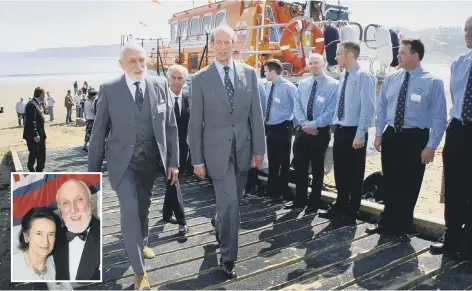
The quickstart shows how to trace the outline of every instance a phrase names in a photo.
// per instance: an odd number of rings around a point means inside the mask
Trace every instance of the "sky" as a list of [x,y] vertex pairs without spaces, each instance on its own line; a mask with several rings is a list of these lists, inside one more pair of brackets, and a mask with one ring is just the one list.
[[[104,0],[100,1],[82,0],[42,1],[38,0],[22,1],[24,0],[6,1],[0,0],[0,51],[34,51],[41,48],[58,47],[76,47],[103,44],[119,44],[121,35],[129,33],[146,38],[169,37],[168,21],[172,14],[193,7],[192,1],[186,0],[160,0],[160,5],[149,0],[119,1]],[[391,1],[383,0],[369,1],[341,0],[341,5],[348,6],[352,13],[349,18],[364,25],[372,23],[388,26],[401,26],[413,30],[443,26],[456,26],[463,27],[466,18],[472,16],[472,0],[464,1]],[[195,6],[208,3],[196,0]],[[330,4],[337,4],[337,1],[326,1]],[[138,23],[145,23],[147,28]]]

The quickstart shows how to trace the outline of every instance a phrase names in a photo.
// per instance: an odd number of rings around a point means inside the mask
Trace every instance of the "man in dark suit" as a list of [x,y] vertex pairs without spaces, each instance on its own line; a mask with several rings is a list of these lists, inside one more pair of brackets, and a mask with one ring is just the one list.
[[94,280],[101,281],[100,250],[101,245],[100,240],[100,221],[92,215],[92,205],[91,192],[88,186],[82,181],[71,179],[62,184],[57,193],[57,202],[64,225],[56,234],[56,242],[54,254],[54,260],[56,267],[56,280],[70,280],[75,281],[79,280],[94,281]]
[[[176,118],[178,128],[179,148],[179,155],[180,165],[179,172],[181,173],[192,174],[193,168],[190,163],[189,148],[187,140],[188,126],[190,114],[190,110],[188,97],[189,95],[188,91],[183,90],[183,87],[188,76],[188,72],[186,68],[180,65],[175,64],[168,68],[169,89],[170,95],[174,105],[174,111]],[[172,223],[179,224],[179,234],[183,235],[188,232],[188,228],[186,222],[184,210],[182,194],[179,182],[178,181],[173,185],[167,182],[166,193],[163,208],[163,220]],[[175,219],[171,216],[175,215]]]
[[[45,121],[44,116],[44,107],[41,105],[45,97],[45,93],[44,89],[39,87],[35,88],[33,97],[27,104],[25,108],[25,121],[23,137],[26,141],[29,152],[27,167],[30,172],[42,172],[45,166],[46,152],[46,148],[45,144],[46,136],[44,125]],[[33,167],[36,162],[36,169]]]

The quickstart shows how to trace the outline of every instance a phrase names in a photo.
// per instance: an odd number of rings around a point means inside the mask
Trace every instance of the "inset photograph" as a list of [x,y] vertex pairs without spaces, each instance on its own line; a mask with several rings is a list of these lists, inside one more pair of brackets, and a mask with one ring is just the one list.
[[11,240],[11,282],[52,282],[56,281],[81,282],[102,282],[102,270],[101,201],[102,173],[12,173],[11,178],[12,211]]

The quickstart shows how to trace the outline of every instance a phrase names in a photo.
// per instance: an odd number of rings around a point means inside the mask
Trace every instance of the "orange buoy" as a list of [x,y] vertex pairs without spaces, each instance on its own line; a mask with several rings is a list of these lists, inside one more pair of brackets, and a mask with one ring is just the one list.
[[[303,71],[306,66],[306,60],[309,56],[308,53],[310,51],[314,53],[323,54],[324,49],[325,47],[323,34],[321,30],[313,21],[306,19],[296,19],[287,26],[283,31],[280,41],[280,48],[285,60],[290,63],[295,67],[302,71]],[[311,32],[312,37],[315,41],[315,46],[313,50],[312,46],[308,52],[303,48],[303,39],[307,30]],[[301,56],[297,56],[296,54],[292,53],[290,46],[290,41],[292,37],[294,38],[296,43],[297,47],[301,53]]]

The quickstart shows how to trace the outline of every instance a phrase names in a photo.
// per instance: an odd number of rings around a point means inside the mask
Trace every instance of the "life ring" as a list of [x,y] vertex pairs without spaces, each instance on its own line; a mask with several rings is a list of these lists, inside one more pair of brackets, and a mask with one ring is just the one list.
[[[321,54],[323,54],[325,46],[323,34],[321,30],[313,21],[301,18],[303,19],[296,19],[283,29],[282,35],[280,41],[280,48],[285,60],[290,63],[295,67],[302,69],[306,68],[306,60],[309,56],[310,52]],[[305,31],[311,31],[312,39],[315,39],[315,49],[312,51],[311,39],[308,43],[305,38]],[[298,52],[298,56],[291,52],[290,41],[293,35]]]

